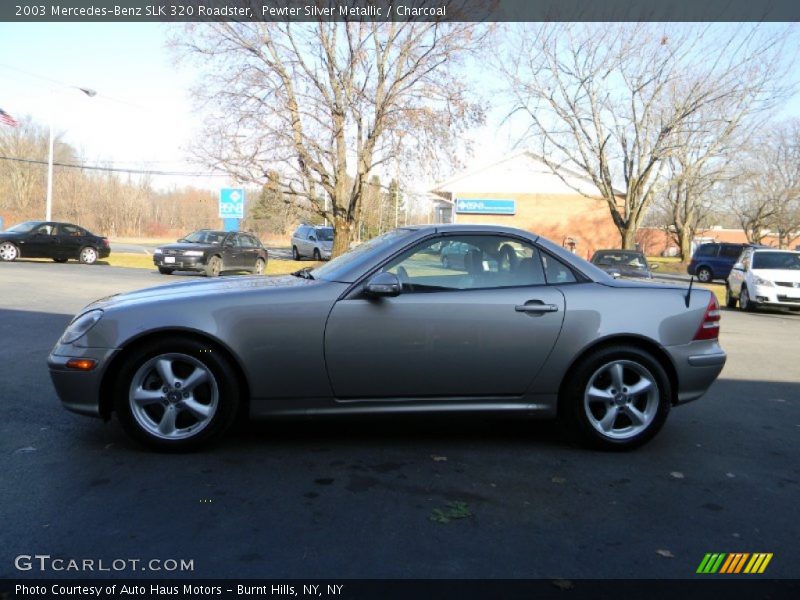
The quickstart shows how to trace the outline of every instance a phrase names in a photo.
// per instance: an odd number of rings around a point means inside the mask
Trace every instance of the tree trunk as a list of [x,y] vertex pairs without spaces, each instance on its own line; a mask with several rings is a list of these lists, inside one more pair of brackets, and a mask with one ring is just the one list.
[[691,233],[688,227],[683,227],[678,231],[679,241],[679,245],[681,261],[686,262],[691,258],[692,251],[691,250],[692,238]]
[[630,226],[620,230],[621,235],[622,249],[631,250],[636,250],[636,233],[637,231],[635,227],[630,227]]
[[335,236],[332,251],[332,258],[338,257],[349,250],[350,244],[353,232],[353,223],[345,217],[340,217],[336,216],[333,221],[334,233]]

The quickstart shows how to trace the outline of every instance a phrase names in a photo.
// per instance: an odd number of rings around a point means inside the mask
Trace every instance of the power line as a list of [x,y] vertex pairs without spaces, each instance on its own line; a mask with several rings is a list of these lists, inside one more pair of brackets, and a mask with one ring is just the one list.
[[[155,170],[148,170],[117,167],[105,167],[58,162],[53,162],[53,165],[61,167],[108,172],[119,172],[132,174],[197,177],[199,176],[212,177],[227,177],[227,175],[220,173],[194,172],[165,171]],[[30,164],[47,165],[47,161],[32,159],[14,157],[0,156],[0,160]]]

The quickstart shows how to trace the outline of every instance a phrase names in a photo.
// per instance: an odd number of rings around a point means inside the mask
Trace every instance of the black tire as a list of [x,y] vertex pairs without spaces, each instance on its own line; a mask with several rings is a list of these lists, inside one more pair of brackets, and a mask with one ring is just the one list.
[[253,274],[259,275],[263,274],[266,267],[266,262],[263,258],[258,258],[252,271]]
[[709,283],[713,280],[713,275],[711,271],[708,267],[703,266],[698,268],[696,272],[698,281],[705,283]]
[[739,301],[739,307],[742,311],[747,312],[752,312],[755,308],[751,299],[750,300],[749,292],[746,287],[743,285],[740,292]]
[[69,260],[66,258],[52,258],[53,261],[57,263],[65,263]]
[[293,246],[292,250],[292,254],[293,260],[297,261],[301,260],[301,257],[298,250],[296,246]]
[[223,264],[222,259],[218,256],[212,256],[209,260],[206,266],[205,271],[205,275],[208,277],[218,277],[223,269]]
[[[156,340],[136,349],[122,364],[114,386],[114,408],[125,431],[138,442],[151,449],[166,452],[181,452],[195,450],[221,436],[229,429],[236,419],[240,403],[241,388],[235,371],[229,361],[216,350],[197,340],[178,336]],[[152,412],[136,416],[132,408],[132,388],[139,387],[140,368],[144,372],[149,372],[148,363],[162,356],[171,357],[181,357],[185,360],[193,359],[210,373],[209,381],[192,389],[199,394],[205,385],[212,390],[211,378],[216,386],[217,398],[213,412],[197,431],[180,438],[161,437],[148,430],[147,425],[149,417],[154,416],[153,423],[166,412],[169,401],[158,401],[149,405]],[[192,414],[176,405],[174,409],[178,416],[173,419],[173,426],[184,425],[182,418],[191,423]],[[158,376],[151,374],[152,381],[144,380],[157,391],[160,385]],[[180,362],[180,358],[171,364],[191,369],[192,365]],[[174,372],[179,376],[184,374],[175,367]],[[176,433],[187,429],[176,429]]]
[[12,262],[19,258],[20,254],[19,248],[14,244],[10,242],[4,242],[0,244],[0,260],[7,262]]
[[726,290],[725,303],[727,308],[736,308],[738,302],[737,298],[733,297],[731,293],[730,287],[726,284]]
[[79,253],[79,261],[83,264],[91,265],[96,263],[99,257],[97,249],[91,246],[82,247]]
[[165,275],[170,275],[173,273],[174,269],[170,268],[162,267],[158,267],[158,270],[160,274]]
[[[568,375],[562,387],[559,408],[559,416],[583,445],[598,449],[618,451],[629,450],[639,447],[654,437],[664,425],[670,409],[672,393],[669,377],[659,362],[648,352],[633,346],[615,344],[593,352],[575,365]],[[639,385],[639,381],[647,380],[650,384],[648,391],[629,396],[630,401],[623,404],[615,404],[625,402],[628,388],[616,390],[610,376],[610,366],[617,364],[622,365],[622,385]],[[601,408],[603,412],[597,414],[589,407],[588,395],[589,383],[595,385],[605,377],[611,386],[600,391],[607,392],[619,392],[599,403],[591,402],[594,409]],[[629,417],[626,408],[630,404],[644,419],[638,431],[634,421]],[[615,409],[610,423],[611,431],[603,434],[599,429],[605,416],[610,415],[611,409]],[[641,376],[641,380],[630,383],[632,376]],[[631,431],[626,433],[625,423]],[[616,423],[622,426],[615,430]]]
[[313,259],[316,261],[321,261],[321,254],[319,249],[317,248],[315,248],[313,252]]

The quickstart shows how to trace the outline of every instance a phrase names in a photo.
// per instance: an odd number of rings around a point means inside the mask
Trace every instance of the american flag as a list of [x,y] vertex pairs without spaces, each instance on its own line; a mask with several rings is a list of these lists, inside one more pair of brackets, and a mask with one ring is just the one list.
[[18,126],[18,122],[10,115],[2,109],[0,109],[0,123],[14,127]]

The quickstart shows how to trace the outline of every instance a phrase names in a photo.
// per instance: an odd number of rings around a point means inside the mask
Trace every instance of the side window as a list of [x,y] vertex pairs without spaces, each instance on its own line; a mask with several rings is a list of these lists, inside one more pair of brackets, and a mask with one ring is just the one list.
[[241,245],[246,248],[253,248],[258,246],[255,241],[251,236],[247,235],[240,236],[241,241]]
[[543,253],[542,258],[546,280],[548,284],[575,283],[577,280],[572,270],[560,261],[548,255]]
[[700,246],[697,250],[697,257],[711,257],[716,255],[718,249],[718,245],[714,244],[707,244]]
[[741,252],[741,246],[723,245],[720,250],[720,257],[723,257],[735,259],[739,256]]
[[60,234],[66,236],[80,236],[85,235],[85,232],[77,226],[67,224],[63,224],[59,226]]
[[43,224],[36,228],[33,233],[35,234],[48,235],[55,235],[55,226],[51,224]]
[[429,240],[408,251],[387,265],[383,270],[396,274],[403,285],[404,290],[414,292],[498,288],[537,285],[544,285],[545,278],[538,250],[530,244],[513,238],[490,235],[464,235]]

